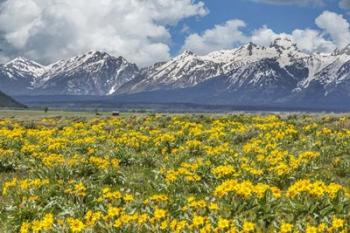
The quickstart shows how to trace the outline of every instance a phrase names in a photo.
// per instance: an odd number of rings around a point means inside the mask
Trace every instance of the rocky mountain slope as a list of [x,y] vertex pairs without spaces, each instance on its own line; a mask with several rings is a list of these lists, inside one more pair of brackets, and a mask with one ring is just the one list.
[[117,58],[103,52],[93,51],[86,54],[72,58],[68,60],[62,60],[47,67],[45,72],[36,84],[35,87],[40,93],[45,94],[50,93],[54,95],[108,95],[115,94],[122,85],[134,79],[140,75],[140,72],[137,66],[128,62],[122,57]]
[[122,57],[113,57],[106,53],[97,51],[92,51],[85,54],[66,60],[61,60],[53,64],[47,66],[43,66],[31,61],[22,58],[18,58],[4,65],[0,66],[0,89],[11,95],[108,95],[115,94],[122,85],[140,76],[140,71],[136,65],[128,62]]
[[0,89],[11,95],[89,95],[104,96],[137,94],[142,101],[142,94],[147,92],[162,93],[158,96],[153,94],[155,102],[171,89],[174,97],[178,93],[186,97],[186,101],[196,101],[195,94],[200,92],[200,99],[215,103],[236,104],[283,103],[311,101],[346,101],[350,95],[350,46],[330,54],[306,53],[298,49],[292,41],[284,38],[278,38],[269,46],[265,47],[251,43],[235,49],[218,51],[202,56],[186,51],[169,61],[160,63],[141,69],[121,57],[117,58],[103,52],[94,51],[66,60],[62,60],[48,66],[43,66],[34,62],[21,58],[16,59],[0,67]]
[[33,92],[34,86],[36,82],[40,79],[45,71],[45,67],[37,63],[24,58],[19,57],[13,60],[6,64],[0,66],[0,89],[8,94],[12,95],[16,95],[29,94]]
[[13,99],[5,94],[1,92],[0,93],[0,108],[25,108],[26,106]]

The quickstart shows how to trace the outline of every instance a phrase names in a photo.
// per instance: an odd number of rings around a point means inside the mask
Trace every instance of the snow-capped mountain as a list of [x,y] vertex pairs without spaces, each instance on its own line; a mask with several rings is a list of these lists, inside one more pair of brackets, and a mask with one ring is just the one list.
[[0,67],[0,89],[11,95],[95,95],[105,95],[116,94],[122,85],[134,79],[140,75],[140,71],[136,65],[129,62],[122,57],[114,57],[104,52],[92,51],[85,54],[71,58],[67,60],[61,60],[53,64],[47,66],[43,66],[32,61],[21,58],[18,58]]
[[18,73],[23,75],[32,76],[36,78],[40,77],[45,71],[45,67],[35,62],[22,57],[19,57],[5,64],[5,67],[9,70],[17,71]]
[[16,59],[0,67],[0,89],[11,95],[95,95],[99,96],[114,95],[126,95],[149,92],[176,93],[186,96],[186,101],[190,101],[192,95],[199,92],[202,100],[212,99],[214,103],[268,103],[272,102],[280,103],[294,101],[311,101],[330,98],[341,98],[343,102],[345,97],[350,97],[350,45],[331,54],[308,53],[300,50],[291,40],[284,38],[278,38],[269,46],[261,46],[251,43],[247,44],[235,49],[216,51],[203,56],[197,55],[189,51],[185,51],[169,61],[158,63],[152,66],[140,69],[122,57],[114,57],[104,52],[94,51],[46,66],[21,58]]
[[136,65],[130,63],[122,57],[117,58],[103,52],[96,51],[92,51],[88,53],[66,60],[62,60],[46,67],[47,71],[42,76],[39,82],[34,87],[44,94],[49,93],[57,95],[107,95],[116,94],[122,85],[134,79],[140,75],[140,71]]
[[137,82],[132,83],[123,87],[123,92],[130,93],[163,89],[171,89],[191,87],[196,85],[211,78],[218,76],[223,73],[222,68],[222,64],[202,58],[189,51],[185,51],[185,52],[169,61],[162,63],[158,63],[142,70],[142,74],[143,78]]
[[33,90],[33,86],[44,73],[45,71],[45,67],[33,61],[20,57],[0,66],[0,89],[5,92],[11,94],[30,94]]
[[[335,79],[336,72],[350,57],[344,50],[338,52],[338,54],[311,54],[301,51],[297,47],[291,40],[279,38],[274,41],[270,46],[266,47],[250,43],[239,48],[230,50],[216,51],[204,56],[199,56],[187,51],[167,62],[155,65],[143,70],[143,75],[142,79],[130,82],[122,87],[122,93],[132,93],[146,91],[154,91],[168,89],[191,88],[199,85],[208,87],[211,85],[205,83],[211,83],[214,78],[216,83],[220,82],[220,93],[215,91],[216,95],[226,95],[235,96],[228,99],[232,102],[240,100],[244,103],[248,99],[254,100],[259,98],[265,101],[272,101],[278,98],[284,98],[307,89],[311,82],[322,81],[325,86]],[[333,66],[332,72],[320,78],[320,73],[325,71]],[[326,95],[326,86],[325,89],[318,89],[322,92],[322,95]],[[325,78],[330,80],[321,80]]]

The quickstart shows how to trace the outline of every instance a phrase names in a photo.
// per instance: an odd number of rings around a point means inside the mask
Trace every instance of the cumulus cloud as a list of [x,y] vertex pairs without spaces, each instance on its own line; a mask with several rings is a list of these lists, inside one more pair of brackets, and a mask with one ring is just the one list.
[[281,37],[288,37],[288,35],[283,33],[279,34],[276,33],[265,25],[261,28],[253,31],[253,32],[250,38],[251,42],[264,46],[269,46],[276,38]]
[[325,39],[323,33],[316,30],[308,29],[297,29],[292,32],[292,38],[300,49],[309,52],[323,52],[327,53],[331,52],[335,50],[337,46],[335,45],[333,41],[328,41],[330,40]]
[[332,39],[337,46],[337,47],[341,48],[345,46],[350,43],[350,25],[348,21],[341,15],[329,11],[325,11],[317,18],[315,22],[318,27],[322,29],[328,34],[329,34]]
[[5,55],[22,55],[47,63],[54,61],[60,58],[66,58],[92,49],[106,51],[114,55],[120,55],[141,65],[147,65],[156,61],[168,59],[170,55],[170,48],[171,36],[168,29],[183,19],[189,17],[206,15],[208,12],[203,2],[191,0],[76,0],[10,0],[4,1],[0,0],[0,47]]
[[226,49],[231,48],[248,41],[248,39],[241,30],[241,28],[246,26],[245,22],[241,20],[230,20],[225,23],[221,25],[217,25],[212,29],[207,30],[201,34],[196,33],[189,35],[186,39],[184,44],[183,49],[190,49],[195,52],[199,54],[205,54],[212,51],[220,49]]
[[319,31],[310,29],[295,29],[291,34],[283,33],[277,33],[272,30],[266,26],[259,29],[254,31],[251,36],[251,40],[253,43],[265,46],[269,46],[276,38],[287,38],[293,41],[297,44],[298,48],[304,51],[309,52],[331,52],[336,48],[335,44],[331,41],[325,39],[323,33]]
[[[241,44],[250,41],[258,45],[269,46],[275,39],[280,37],[284,38],[288,38],[295,42],[300,49],[309,52],[331,52],[335,49],[344,47],[350,43],[350,34],[349,23],[345,20],[343,16],[329,11],[325,11],[320,16],[315,19],[315,23],[319,28],[318,30],[312,29],[296,29],[289,33],[277,33],[266,26],[264,26],[249,33],[245,33],[241,30],[247,24],[240,20],[231,20],[224,24],[216,26],[212,29],[208,29],[202,34],[192,34],[187,37],[183,50],[188,49],[200,54],[208,53],[209,52],[220,49],[234,48],[237,44]],[[232,22],[236,22],[235,27],[229,26]]]

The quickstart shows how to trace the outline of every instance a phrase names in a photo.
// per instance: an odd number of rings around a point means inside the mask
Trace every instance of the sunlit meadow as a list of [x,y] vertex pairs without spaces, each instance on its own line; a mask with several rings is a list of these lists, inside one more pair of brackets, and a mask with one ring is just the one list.
[[287,115],[281,116],[273,115],[263,116],[243,114],[239,115],[142,115],[105,118],[71,118],[63,117],[21,121],[12,119],[0,119],[0,232],[17,232],[21,233],[36,232],[99,232],[103,233],[116,232],[212,232],[251,233],[255,232],[302,233],[346,233],[350,231],[350,117],[336,116]]

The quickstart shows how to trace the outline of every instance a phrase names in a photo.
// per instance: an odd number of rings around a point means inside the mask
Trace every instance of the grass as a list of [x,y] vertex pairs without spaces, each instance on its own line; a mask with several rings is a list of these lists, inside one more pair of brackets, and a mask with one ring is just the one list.
[[[220,206],[220,213],[211,212],[209,217],[216,218],[221,216],[243,220],[252,219],[262,228],[268,225],[274,226],[280,223],[280,218],[285,217],[295,225],[308,223],[309,219],[305,213],[315,216],[320,214],[320,209],[311,209],[329,205],[332,211],[350,223],[349,216],[333,206],[332,202],[348,211],[350,201],[347,196],[345,201],[335,201],[326,197],[321,205],[318,199],[306,194],[299,199],[288,199],[285,194],[282,199],[273,200],[271,205],[263,199],[248,199],[233,203],[226,199],[214,195],[214,190],[227,180],[236,179],[240,182],[246,181],[276,186],[284,193],[299,179],[318,180],[327,183],[334,182],[348,189],[350,185],[350,159],[349,155],[350,117],[346,116],[342,121],[339,116],[318,114],[309,115],[286,113],[282,115],[270,117],[255,117],[260,114],[227,115],[221,114],[180,114],[167,116],[123,113],[117,118],[109,118],[112,112],[102,112],[97,117],[94,111],[87,112],[69,111],[43,111],[31,109],[27,110],[0,110],[0,118],[13,118],[4,123],[0,143],[4,148],[8,147],[15,152],[10,159],[14,165],[14,171],[0,168],[0,188],[4,181],[16,177],[20,179],[31,178],[48,178],[51,182],[42,190],[33,191],[43,199],[33,206],[26,207],[29,214],[23,212],[21,201],[25,194],[19,189],[7,196],[0,197],[0,226],[0,232],[13,232],[6,229],[15,229],[25,220],[39,219],[47,212],[53,212],[56,218],[62,216],[72,216],[82,219],[88,209],[106,211],[108,199],[102,205],[94,201],[101,197],[100,190],[106,186],[135,195],[135,202],[130,204],[122,204],[125,211],[144,211],[142,203],[153,194],[166,194],[171,204],[167,207],[171,218],[177,218],[181,212],[191,220],[193,213],[185,205],[188,195],[207,201],[216,199]],[[268,168],[277,168],[272,159],[279,157],[278,165],[289,165],[292,158],[296,159],[304,151],[321,152],[317,157],[310,157],[294,168],[283,172],[279,175]],[[85,183],[88,191],[85,199],[78,199],[74,196],[67,195],[65,191],[67,184],[62,185],[57,181],[69,179]],[[95,160],[89,160],[97,157],[108,163],[115,158],[119,161],[119,167],[111,169],[96,168]],[[212,170],[232,165],[238,173],[217,177]],[[110,230],[102,220],[93,232],[121,232]],[[178,173],[174,181],[166,181],[166,174],[172,174],[180,170],[185,173]],[[17,136],[12,137],[13,128],[24,131],[19,140]],[[64,156],[64,161],[51,168],[51,164],[58,160],[56,154]],[[84,159],[76,165],[71,165],[76,153]],[[334,214],[324,214],[321,221],[329,221]],[[22,151],[23,145],[28,145],[36,147],[32,153],[29,149]],[[185,177],[194,178],[197,174],[201,180],[186,181]],[[235,211],[226,212],[226,207],[232,210],[241,208],[237,217]],[[260,212],[264,212],[264,223],[260,223]],[[46,157],[53,157],[50,163],[45,163]],[[262,175],[252,173],[258,170],[264,171]],[[311,220],[318,224],[321,216]],[[152,208],[156,206],[145,206],[148,212]],[[59,143],[62,147],[48,147]],[[294,211],[292,205],[302,208]],[[279,153],[288,150],[287,156]],[[252,203],[260,203],[252,209]],[[41,122],[41,118],[52,118]],[[260,153],[267,156],[259,158]],[[293,212],[285,211],[287,207]],[[4,159],[5,166],[9,163]],[[51,129],[57,130],[54,134]],[[59,230],[53,232],[64,232]]]
[[[97,116],[95,112],[93,111],[84,111],[54,110],[50,110],[46,113],[42,110],[35,110],[33,109],[23,110],[1,109],[0,110],[0,118],[9,118],[21,121],[36,120],[43,118],[49,117],[50,118],[62,117],[71,118],[79,117],[88,118],[92,118]],[[111,116],[111,112],[99,112],[99,116],[103,117],[107,116]]]

